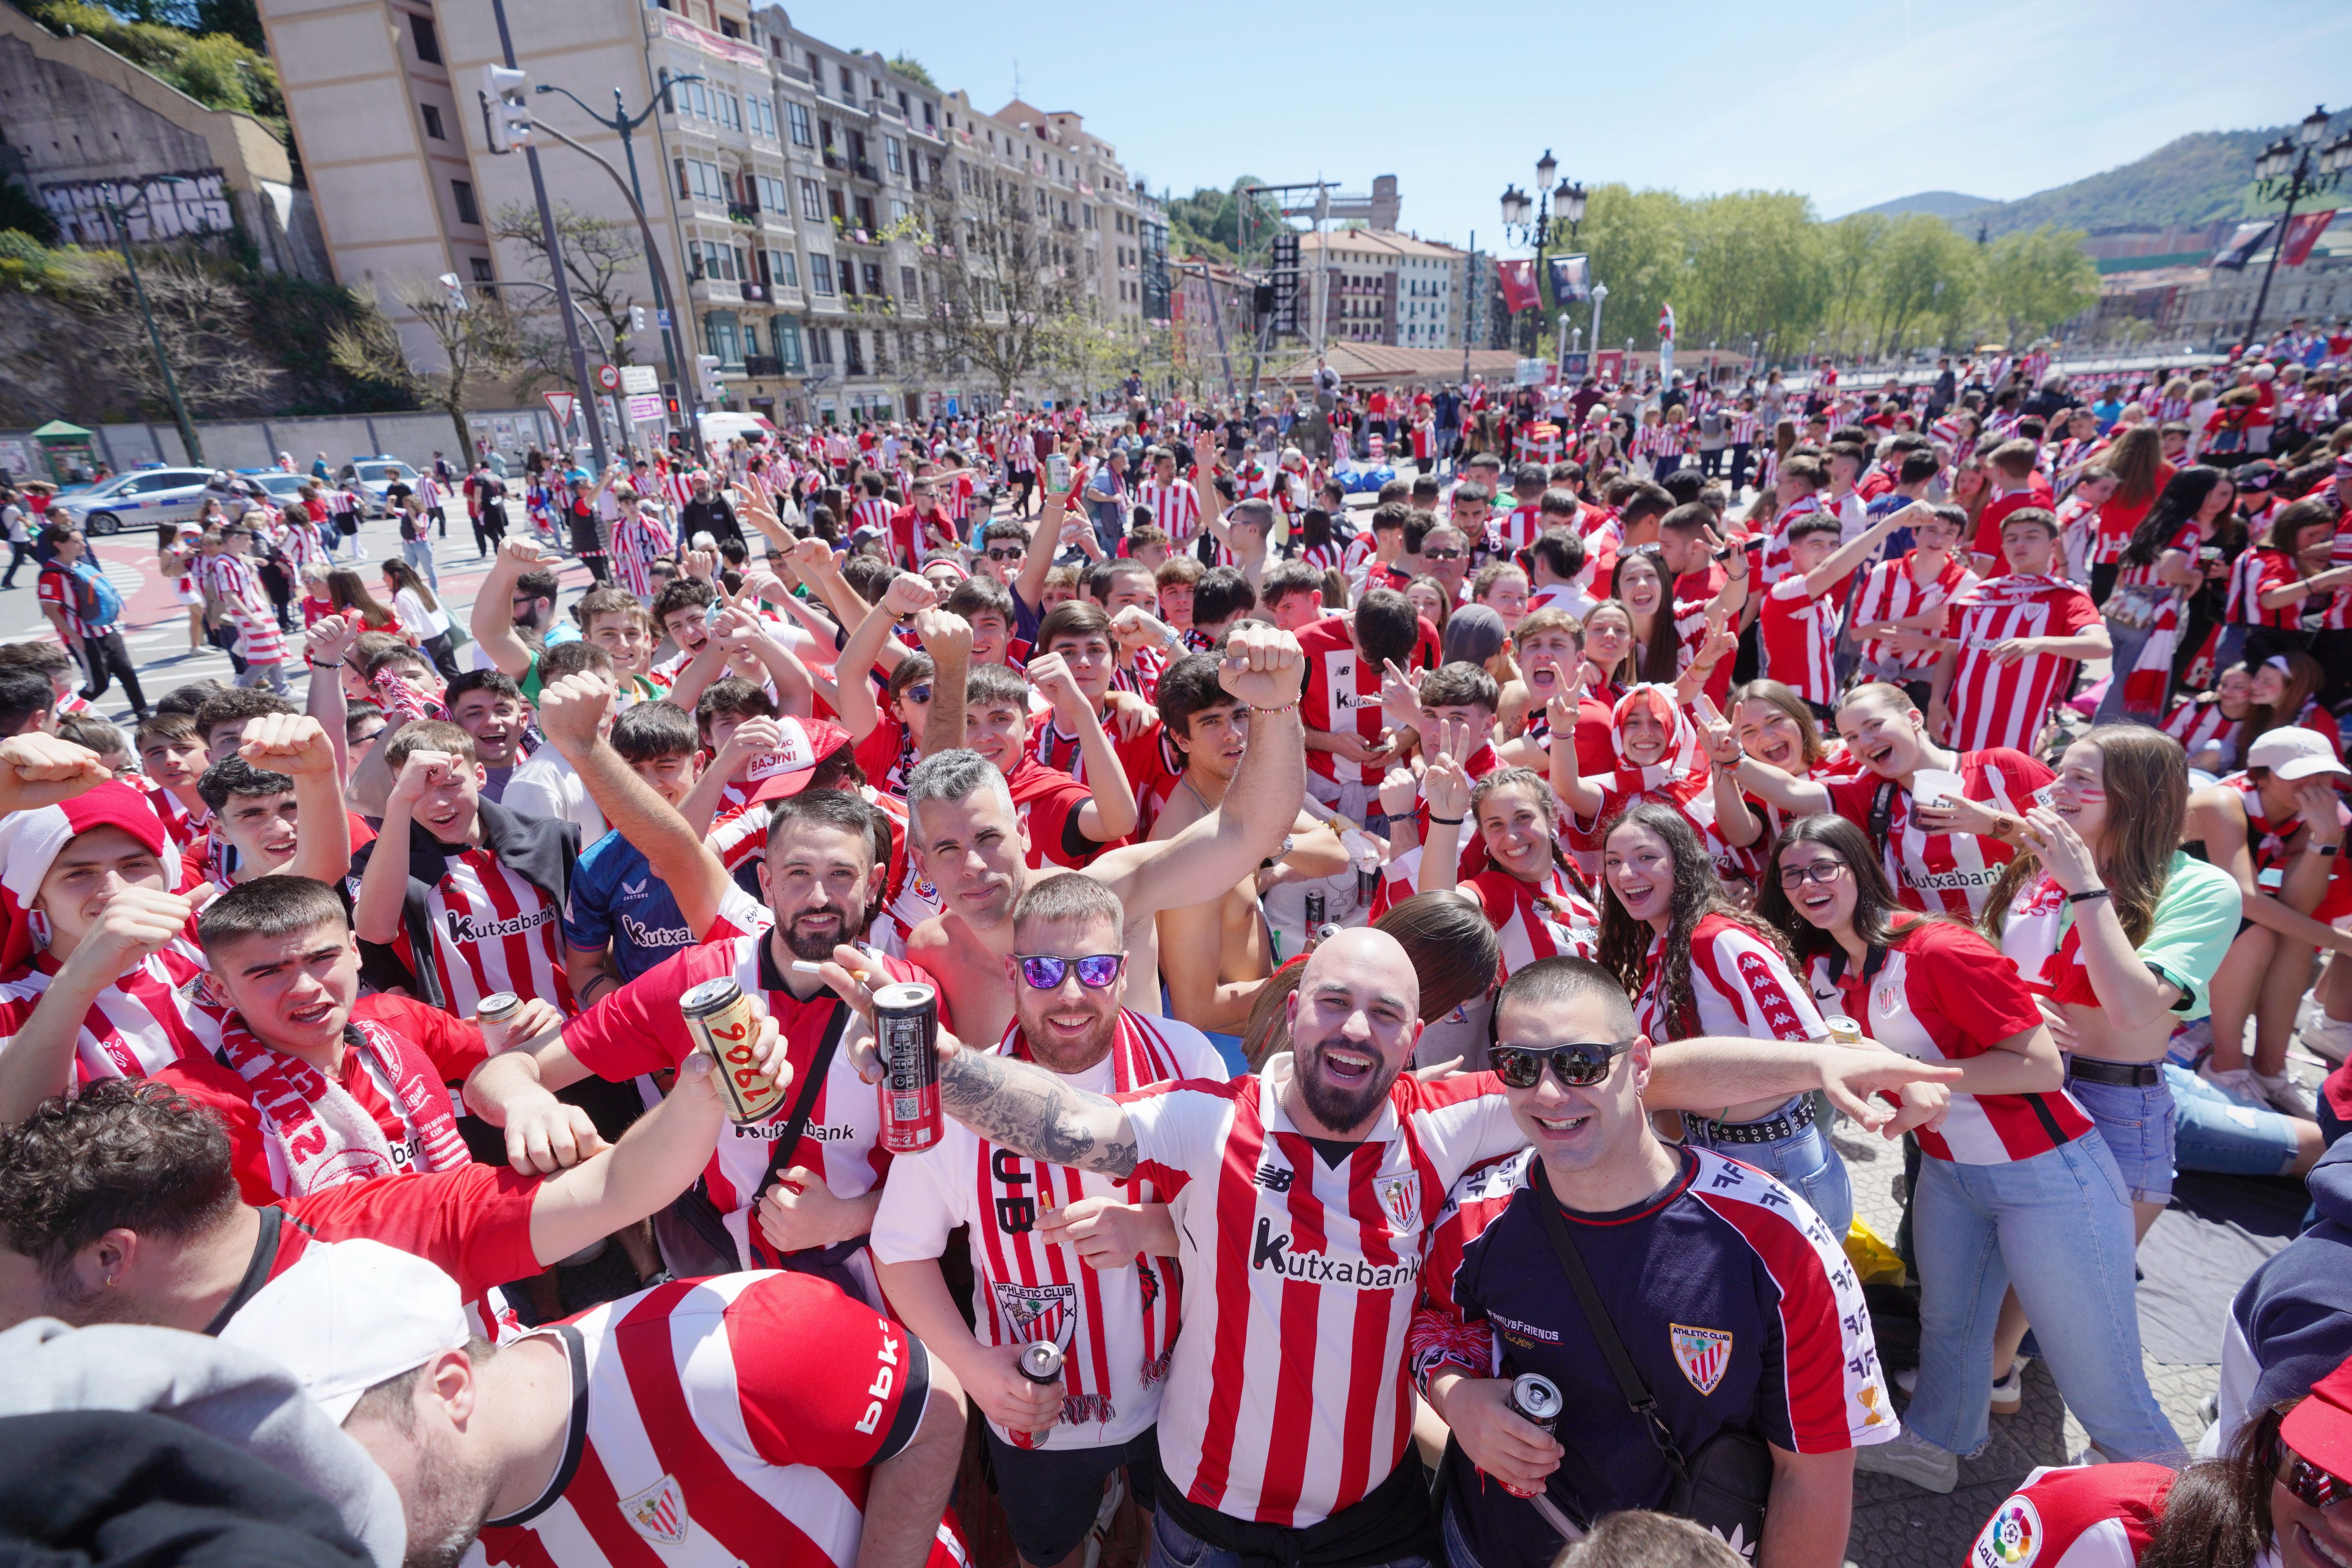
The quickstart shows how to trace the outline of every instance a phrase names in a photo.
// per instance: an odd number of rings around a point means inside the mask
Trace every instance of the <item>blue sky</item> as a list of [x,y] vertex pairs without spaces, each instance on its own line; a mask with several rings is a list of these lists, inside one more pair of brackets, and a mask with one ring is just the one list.
[[2143,1],[2134,5],[1932,5],[1924,0],[1864,0],[1863,5],[1505,5],[1371,0],[1314,8],[1213,1],[1180,6],[1014,7],[909,0],[882,8],[842,0],[805,0],[790,7],[795,24],[838,45],[915,55],[944,87],[962,87],[991,110],[1013,95],[1016,60],[1023,97],[1045,110],[1080,111],[1135,173],[1180,194],[1249,173],[1272,182],[1329,178],[1360,191],[1379,173],[1400,176],[1404,226],[1434,238],[1494,246],[1504,184],[1532,185],[1532,163],[1549,145],[1568,177],[1706,193],[1752,187],[1801,190],[1829,216],[1928,188],[2007,200],[2128,162],[2188,131],[2286,123],[2320,102],[2352,108],[2352,8],[2336,0]]

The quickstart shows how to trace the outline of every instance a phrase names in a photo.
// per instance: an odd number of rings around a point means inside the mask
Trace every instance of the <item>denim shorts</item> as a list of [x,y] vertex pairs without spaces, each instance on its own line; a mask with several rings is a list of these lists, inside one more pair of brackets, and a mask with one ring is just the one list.
[[2133,1201],[2168,1205],[2172,1193],[2175,1161],[2175,1101],[2170,1090],[2162,1083],[2144,1088],[2080,1080],[2070,1074],[2064,1089],[2092,1117],[2115,1160]]
[[2273,1110],[2244,1106],[2189,1071],[2167,1062],[2163,1069],[2177,1107],[2176,1160],[2179,1169],[2233,1174],[2273,1175],[2283,1173],[2299,1152],[2298,1136],[2291,1120]]
[[[1684,1142],[1691,1146],[1710,1148],[1726,1157],[1766,1172],[1806,1199],[1841,1245],[1850,1229],[1853,1205],[1849,1176],[1841,1157],[1826,1134],[1826,1114],[1817,1113],[1811,1124],[1770,1143],[1742,1143],[1713,1139],[1706,1130],[1708,1125],[1686,1115],[1684,1121]],[[1799,1096],[1757,1121],[1789,1115],[1803,1101]]]

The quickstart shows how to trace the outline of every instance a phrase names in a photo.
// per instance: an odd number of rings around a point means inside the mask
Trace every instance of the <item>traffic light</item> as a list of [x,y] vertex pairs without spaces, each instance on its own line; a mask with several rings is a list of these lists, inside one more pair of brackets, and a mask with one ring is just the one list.
[[519,68],[487,63],[482,68],[482,91],[490,151],[502,155],[532,145],[532,121],[526,99],[529,83],[528,73]]
[[642,335],[646,331],[647,317],[645,307],[633,304],[630,308],[630,329],[633,335]]
[[707,398],[716,399],[723,394],[723,384],[719,376],[720,359],[717,356],[706,353],[696,356],[698,382]]
[[462,281],[456,273],[443,273],[436,280],[443,290],[446,303],[454,310],[462,312],[468,309],[468,301],[465,292]]

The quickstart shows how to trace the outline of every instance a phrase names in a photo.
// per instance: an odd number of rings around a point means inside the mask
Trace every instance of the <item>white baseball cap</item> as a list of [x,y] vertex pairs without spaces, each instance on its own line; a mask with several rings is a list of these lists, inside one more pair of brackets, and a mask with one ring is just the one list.
[[2352,775],[2323,734],[2301,726],[2284,726],[2266,731],[2250,746],[2245,761],[2247,768],[2264,768],[2279,779],[2291,781],[2326,772]]
[[470,1334],[459,1287],[452,1278],[423,1258],[364,1238],[310,1246],[292,1268],[267,1285],[236,1313],[218,1338],[261,1352],[292,1370],[316,1402],[340,1425],[369,1387],[423,1365],[440,1352],[464,1347]]

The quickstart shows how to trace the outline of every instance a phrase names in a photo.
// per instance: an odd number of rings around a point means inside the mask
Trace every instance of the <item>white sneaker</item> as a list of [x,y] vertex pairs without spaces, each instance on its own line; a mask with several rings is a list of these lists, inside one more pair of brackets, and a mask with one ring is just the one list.
[[2031,1358],[2020,1357],[2014,1360],[2007,1374],[1993,1384],[1990,1403],[1990,1414],[2005,1416],[2016,1415],[2022,1406],[2022,1376]]
[[2307,1121],[2315,1121],[2315,1106],[2308,1089],[2293,1065],[2289,1063],[2279,1075],[2251,1074],[2263,1098],[2270,1106],[2289,1116]]
[[1886,1442],[1855,1449],[1855,1468],[1860,1471],[1889,1475],[1901,1479],[1925,1490],[1946,1496],[1954,1489],[1959,1478],[1960,1462],[1958,1456],[1914,1436],[1907,1428]]
[[2198,1068],[2199,1078],[2238,1103],[2252,1108],[2267,1108],[2267,1100],[2250,1066],[2228,1070],[2212,1068],[2210,1060]]
[[2300,1026],[2298,1038],[2305,1049],[2333,1066],[2342,1066],[2352,1052],[2352,1020],[2336,1019],[2321,1013]]

